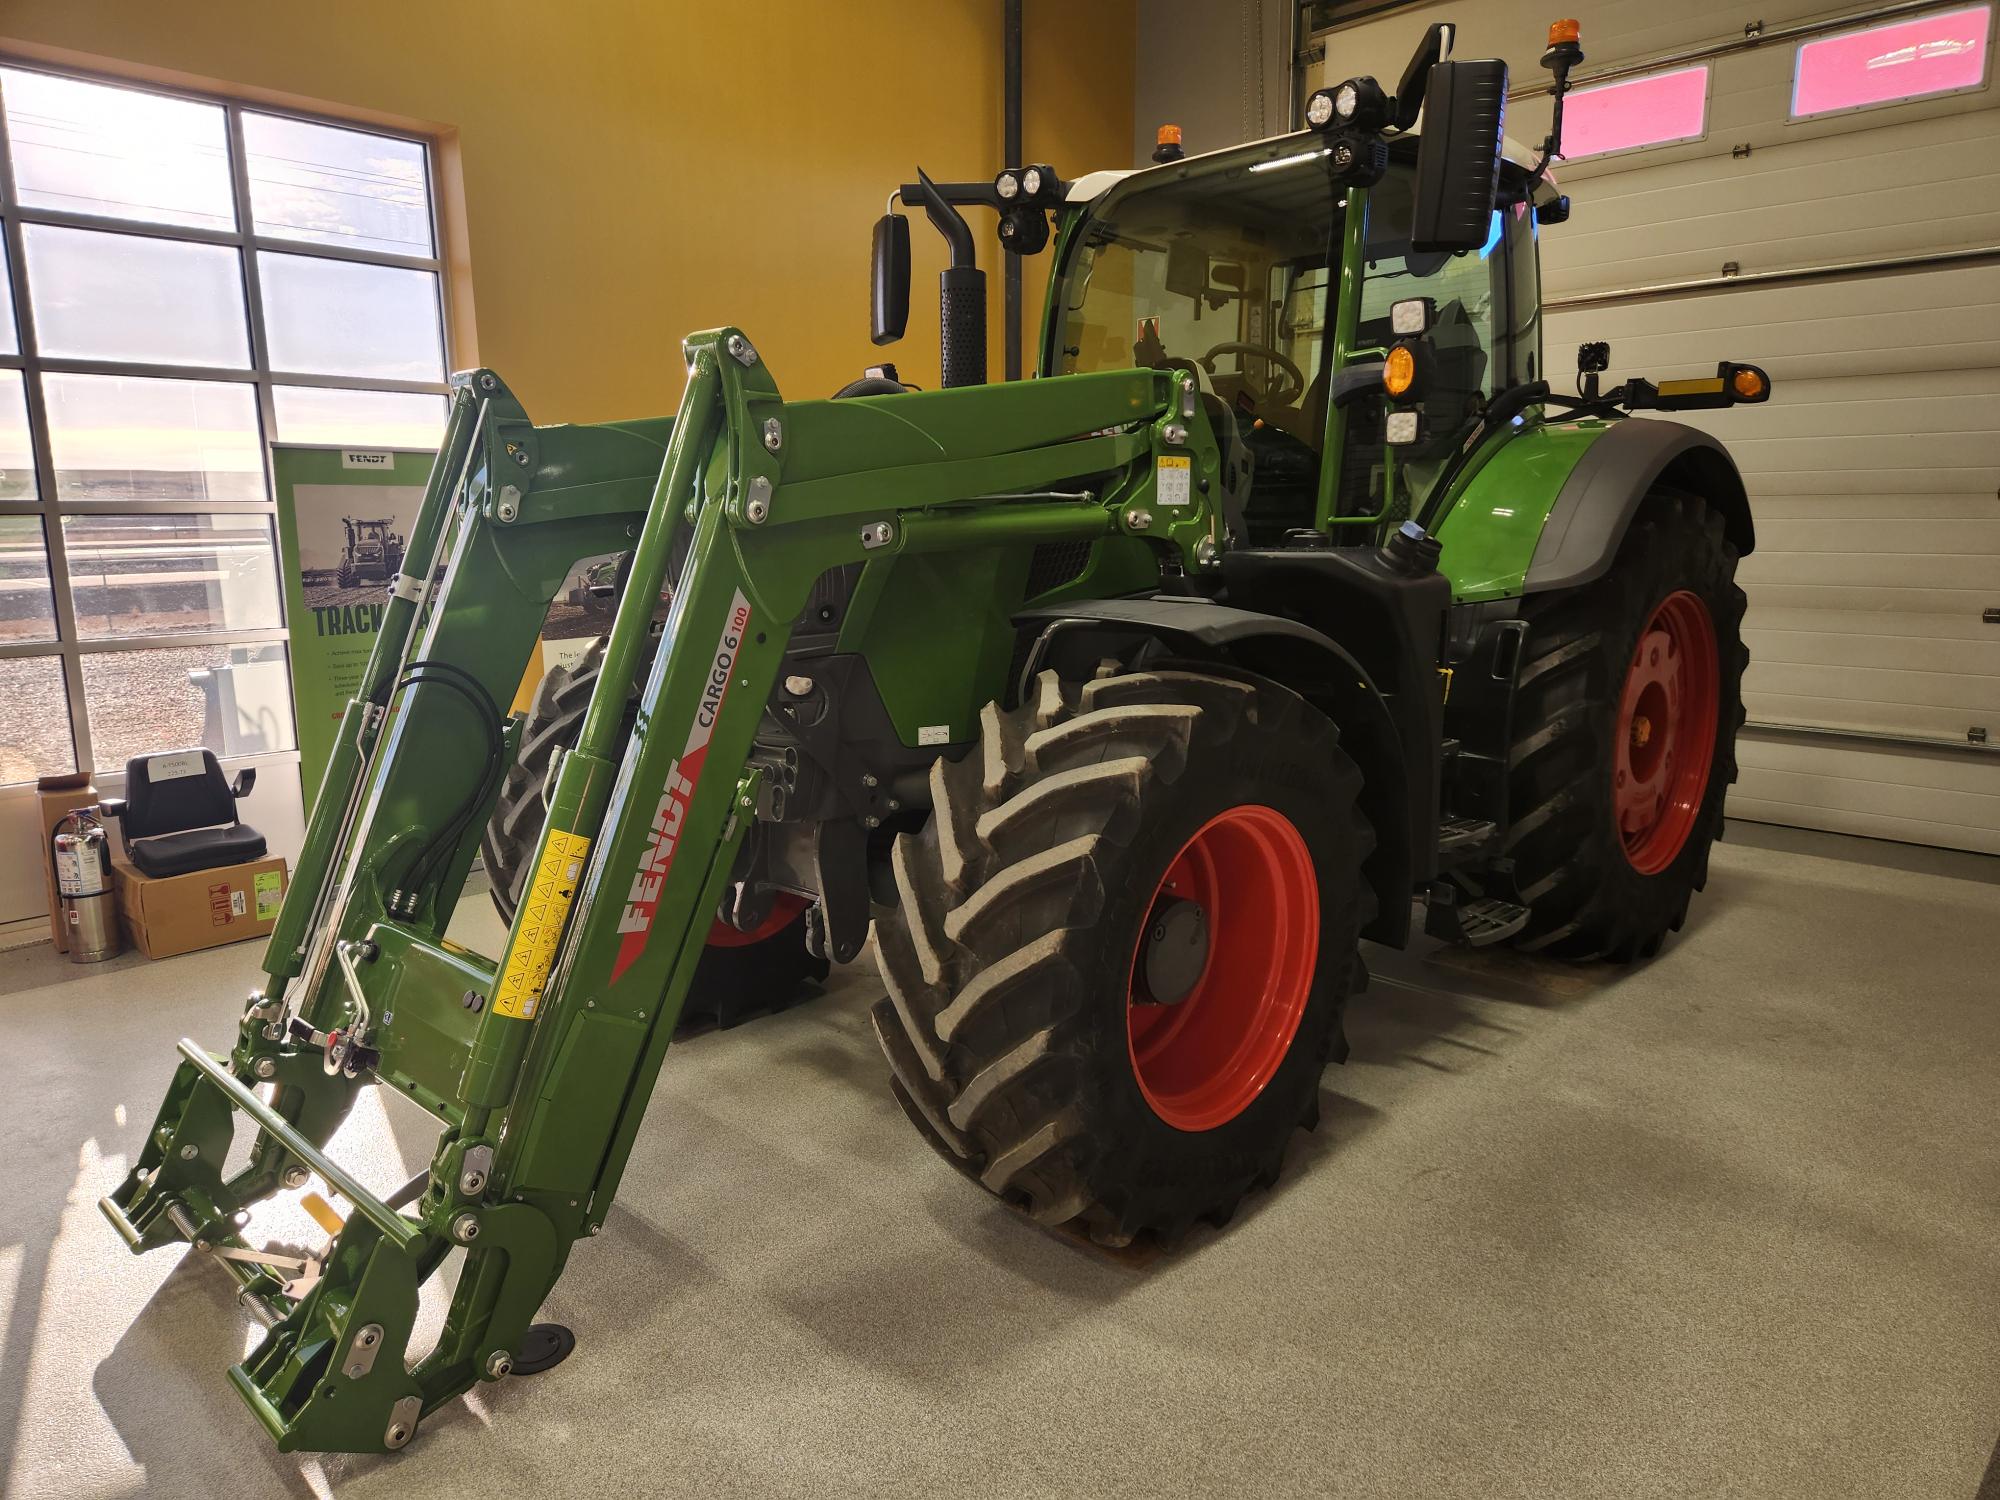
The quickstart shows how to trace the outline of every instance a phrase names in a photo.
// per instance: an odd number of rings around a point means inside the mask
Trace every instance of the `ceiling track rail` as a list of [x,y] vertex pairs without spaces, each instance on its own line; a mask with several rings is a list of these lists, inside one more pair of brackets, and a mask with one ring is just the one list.
[[[1897,3],[1878,4],[1837,16],[1765,28],[1754,22],[1740,35],[1680,51],[1658,54],[1639,60],[1578,74],[1572,80],[1572,86],[1580,88],[1666,70],[1783,43],[1795,42],[1952,7],[1953,0],[1901,0]],[[1539,82],[1510,90],[1510,102],[1548,95],[1549,85]]]
[[2000,260],[2000,243],[1953,250],[1743,272],[1545,298],[1542,305],[1544,312],[1616,302],[1675,296],[1689,293],[1894,272],[1925,270]]

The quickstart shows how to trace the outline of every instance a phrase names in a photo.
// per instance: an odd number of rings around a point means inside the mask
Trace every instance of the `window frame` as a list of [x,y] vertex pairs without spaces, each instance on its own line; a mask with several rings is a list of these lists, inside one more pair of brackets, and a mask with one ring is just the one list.
[[1659,68],[1625,78],[1614,78],[1598,84],[1584,83],[1570,92],[1569,101],[1614,89],[1632,87],[1651,81],[1697,71],[1703,75],[1701,129],[1693,134],[1669,137],[1605,151],[1574,155],[1566,151],[1556,159],[1561,166],[1580,168],[1593,163],[1624,158],[1641,153],[1703,142],[1709,138],[1714,79],[1713,58],[1693,61]]
[[[0,233],[18,340],[18,354],[0,353],[0,370],[21,372],[37,492],[36,499],[0,501],[0,514],[39,518],[56,620],[56,641],[0,642],[0,660],[55,656],[61,663],[75,767],[99,774],[120,774],[124,766],[98,766],[89,723],[83,663],[90,656],[173,648],[277,643],[285,646],[290,673],[290,630],[280,586],[278,623],[272,627],[198,630],[86,640],[79,629],[62,526],[63,516],[119,514],[252,514],[266,517],[272,528],[274,564],[282,565],[276,545],[276,506],[271,484],[270,447],[277,439],[276,386],[450,396],[450,382],[333,375],[274,369],[270,361],[258,257],[262,251],[429,272],[435,277],[441,377],[452,369],[452,300],[441,207],[438,141],[422,134],[198,89],[175,87],[0,52],[1,67],[220,107],[224,116],[226,152],[235,227],[225,230],[25,206],[19,200],[6,110],[0,107]],[[29,287],[24,230],[32,224],[227,247],[237,256],[249,341],[249,363],[244,369],[44,356],[40,351]],[[41,377],[46,373],[246,383],[254,392],[263,493],[260,500],[58,500],[51,434]],[[416,145],[422,151],[430,256],[412,256],[260,234],[255,230],[244,115],[268,115]],[[243,759],[298,760],[297,746]],[[9,783],[0,796],[29,784]]]
[[[1868,111],[1906,107],[1983,92],[1993,85],[1996,38],[2000,38],[2000,5],[1991,0],[1957,1],[1941,0],[1934,10],[1810,36],[1794,46],[1787,86],[1787,109],[1784,124],[1787,128],[1843,118]],[[1949,89],[1940,89],[1801,114],[1797,110],[1800,68],[1806,50],[1815,45],[1923,20],[1936,15],[1984,8],[1988,12],[1987,35],[1981,58],[1980,82]]]

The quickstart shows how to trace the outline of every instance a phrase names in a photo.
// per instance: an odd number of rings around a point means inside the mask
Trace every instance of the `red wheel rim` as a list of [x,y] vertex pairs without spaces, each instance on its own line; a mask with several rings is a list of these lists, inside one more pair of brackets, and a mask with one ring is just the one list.
[[[1233,1119],[1251,1104],[1278,1070],[1297,1031],[1315,970],[1319,935],[1319,891],[1310,853],[1297,828],[1279,812],[1261,805],[1242,805],[1211,818],[1180,850],[1155,890],[1135,948],[1128,985],[1128,1046],[1137,1082],[1148,1104],[1166,1124],[1191,1133],[1213,1129]],[[1153,905],[1165,898],[1197,902],[1205,911],[1208,945],[1206,965],[1178,1005],[1152,1004],[1143,991],[1141,972]]]
[[780,893],[774,897],[771,910],[764,921],[753,929],[744,930],[734,927],[719,917],[714,921],[706,941],[708,946],[725,947],[741,947],[764,941],[775,936],[792,922],[808,903],[806,898],[790,893]]
[[1693,831],[1707,791],[1717,735],[1719,708],[1719,670],[1715,633],[1707,606],[1695,593],[1679,589],[1659,603],[1642,631],[1621,694],[1616,734],[1613,804],[1626,858],[1639,874],[1656,875],[1674,862]]

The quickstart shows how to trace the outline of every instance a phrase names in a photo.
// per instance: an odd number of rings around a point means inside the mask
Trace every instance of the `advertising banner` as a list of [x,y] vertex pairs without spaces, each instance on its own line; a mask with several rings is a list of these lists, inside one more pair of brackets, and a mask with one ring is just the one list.
[[431,450],[373,449],[277,443],[272,448],[281,570],[290,640],[291,674],[305,806],[312,808],[346,703],[358,686],[389,598],[389,588],[402,565],[404,546],[435,458]]

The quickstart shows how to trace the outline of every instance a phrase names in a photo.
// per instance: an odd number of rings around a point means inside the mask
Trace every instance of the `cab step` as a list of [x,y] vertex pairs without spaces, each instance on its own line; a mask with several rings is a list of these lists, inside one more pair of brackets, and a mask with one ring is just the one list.
[[1448,881],[1440,881],[1433,884],[1426,898],[1425,930],[1428,935],[1450,941],[1464,942],[1472,946],[1486,946],[1512,937],[1525,927],[1531,915],[1531,908],[1496,898],[1474,896]]
[[1486,849],[1494,842],[1497,834],[1497,824],[1490,820],[1472,818],[1449,818],[1440,823],[1437,836],[1437,850],[1441,863],[1454,863]]

